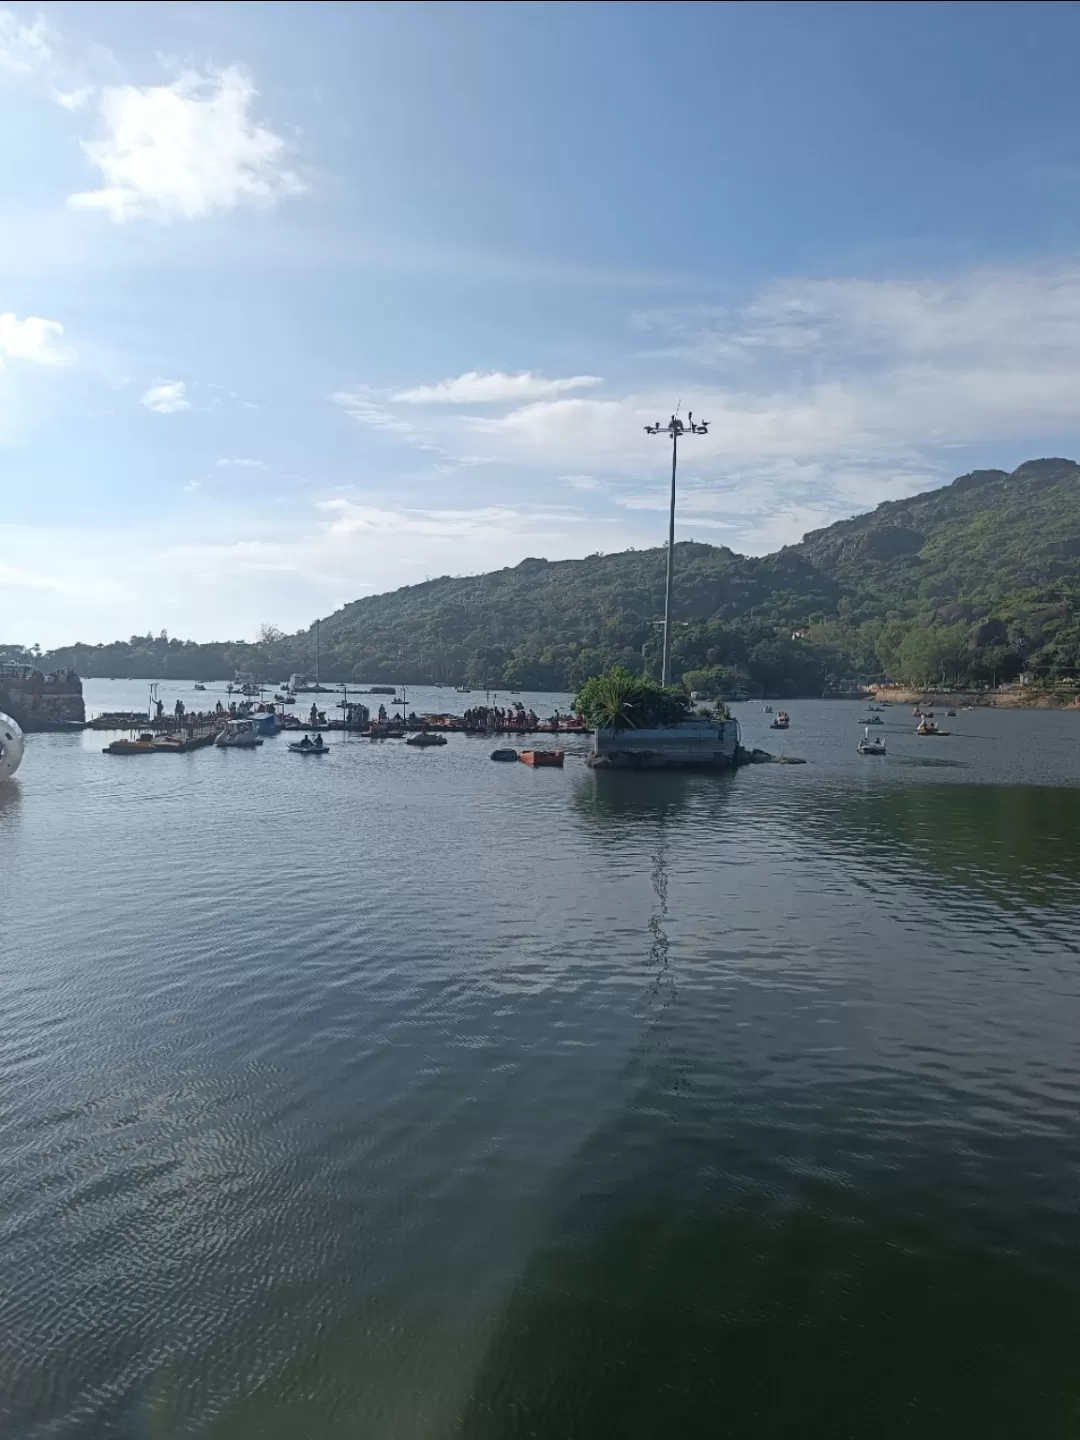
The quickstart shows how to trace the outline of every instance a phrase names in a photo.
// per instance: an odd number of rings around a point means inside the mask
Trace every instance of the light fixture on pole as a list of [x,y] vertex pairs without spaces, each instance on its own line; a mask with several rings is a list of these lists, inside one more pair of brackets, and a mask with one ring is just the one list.
[[644,426],[646,434],[655,435],[666,433],[670,435],[672,442],[672,457],[668,548],[667,559],[661,683],[666,686],[670,679],[671,646],[670,642],[673,571],[673,554],[675,530],[675,511],[677,448],[679,438],[691,434],[708,434],[708,422],[693,422],[691,411],[685,424],[674,413],[666,427],[659,423]]

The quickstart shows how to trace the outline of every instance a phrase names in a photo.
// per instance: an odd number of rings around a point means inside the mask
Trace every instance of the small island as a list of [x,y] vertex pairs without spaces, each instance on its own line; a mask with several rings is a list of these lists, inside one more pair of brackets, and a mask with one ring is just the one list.
[[689,692],[681,686],[663,686],[648,677],[637,676],[618,664],[584,683],[575,698],[573,708],[595,732],[587,763],[592,769],[679,769],[687,767],[728,769],[760,759],[772,759],[764,752],[747,752],[741,745],[740,726],[723,704],[693,707]]

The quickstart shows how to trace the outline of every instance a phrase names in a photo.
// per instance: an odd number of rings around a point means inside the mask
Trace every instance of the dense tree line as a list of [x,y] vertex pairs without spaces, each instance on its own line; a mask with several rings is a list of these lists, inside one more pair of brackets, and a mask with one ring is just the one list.
[[[672,671],[691,688],[787,696],[816,693],[845,681],[887,678],[914,683],[995,684],[1028,671],[1051,680],[1080,672],[1080,471],[1072,461],[1042,459],[1012,472],[984,471],[807,536],[801,544],[758,559],[692,541],[676,546]],[[322,677],[371,683],[459,683],[525,690],[575,690],[588,678],[619,664],[631,673],[658,676],[665,559],[663,548],[553,562],[534,558],[508,569],[472,577],[446,577],[355,601],[321,622]],[[151,634],[104,646],[74,645],[37,658],[44,669],[70,666],[85,675],[220,680],[247,669],[272,682],[315,669],[314,629],[287,635],[266,625],[254,641],[199,644]]]

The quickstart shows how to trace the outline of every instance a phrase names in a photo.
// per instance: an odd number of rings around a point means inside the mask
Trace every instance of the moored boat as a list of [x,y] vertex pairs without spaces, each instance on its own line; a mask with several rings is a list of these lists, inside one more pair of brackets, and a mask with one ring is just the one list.
[[129,755],[154,753],[155,735],[150,732],[143,732],[135,739],[128,738],[115,740],[105,747],[101,753],[119,755]]
[[229,721],[215,739],[215,746],[223,748],[252,748],[263,744],[263,739],[253,721],[249,719],[236,719]]

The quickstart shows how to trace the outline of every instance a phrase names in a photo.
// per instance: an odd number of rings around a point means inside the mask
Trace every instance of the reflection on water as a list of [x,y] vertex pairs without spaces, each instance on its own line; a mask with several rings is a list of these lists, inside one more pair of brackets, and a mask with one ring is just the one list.
[[13,778],[0,782],[0,816],[5,816],[12,821],[17,817],[22,799],[22,791],[20,782],[18,778]]
[[1080,1284],[1075,1238],[1080,1082],[1076,783],[1060,728],[1077,717],[971,717],[983,729],[935,767],[899,732],[884,766],[853,754],[858,728],[842,706],[793,706],[793,733],[779,740],[812,763],[709,776],[590,774],[573,745],[564,772],[491,764],[488,743],[455,738],[438,755],[345,741],[314,768],[270,740],[256,756],[214,752],[127,762],[100,755],[100,737],[36,737],[0,812],[0,1247],[0,1414],[3,1433],[22,1436],[441,1437],[725,1435],[1072,1436],[1080,1404],[1071,1337]]
[[790,817],[813,843],[831,852],[842,850],[850,860],[863,859],[870,867],[900,870],[908,879],[921,873],[934,883],[949,882],[1012,903],[1019,899],[1057,909],[1080,904],[1080,813],[1072,790],[1037,787],[990,786],[958,788],[925,786],[856,793],[849,789],[809,789],[791,797]]

